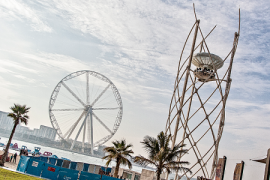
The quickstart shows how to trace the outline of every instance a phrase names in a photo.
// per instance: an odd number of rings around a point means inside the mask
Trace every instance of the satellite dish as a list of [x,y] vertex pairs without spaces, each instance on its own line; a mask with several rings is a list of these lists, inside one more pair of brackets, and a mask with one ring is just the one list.
[[219,56],[212,54],[211,54],[204,52],[203,52],[195,54],[192,58],[192,64],[196,66],[198,68],[194,70],[194,74],[198,79],[200,81],[205,82],[213,80],[215,80],[215,71],[212,70],[219,69],[223,66],[223,61]]
[[210,54],[205,52],[201,52],[194,55],[192,59],[192,65],[193,63],[196,67],[204,69],[208,69],[212,70],[216,68],[216,69],[220,69],[223,65],[223,60],[218,56],[214,54]]

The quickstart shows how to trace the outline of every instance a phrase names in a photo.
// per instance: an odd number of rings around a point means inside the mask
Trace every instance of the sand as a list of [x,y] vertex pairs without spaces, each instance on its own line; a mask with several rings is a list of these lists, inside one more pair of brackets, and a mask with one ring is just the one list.
[[[16,163],[12,162],[5,162],[5,167],[7,167],[11,169],[16,170],[17,168],[17,166],[20,160],[19,152],[16,153],[18,154],[16,158]],[[4,152],[5,151],[0,150],[0,154],[1,156]],[[9,153],[8,156],[11,157],[9,156],[13,155],[13,153]]]

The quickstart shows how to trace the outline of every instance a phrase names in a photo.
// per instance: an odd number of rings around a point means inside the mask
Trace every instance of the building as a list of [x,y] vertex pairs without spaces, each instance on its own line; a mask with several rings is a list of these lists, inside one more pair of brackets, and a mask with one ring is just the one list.
[[[155,171],[148,170],[146,169],[142,169],[141,173],[134,171],[132,171],[128,169],[119,168],[118,175],[118,177],[123,179],[130,180],[157,180]],[[161,180],[165,180],[166,179],[165,175],[166,177],[165,173],[162,173],[160,178]],[[115,169],[115,167],[113,167],[111,173],[113,176]]]
[[[37,137],[46,138],[54,141],[56,136],[56,130],[53,128],[42,125],[41,125],[39,129],[36,129],[32,130],[29,128],[25,126],[23,126],[19,124],[16,128],[15,135],[17,134],[21,134],[32,135]],[[10,131],[12,130],[14,123],[13,125],[13,120],[12,118],[7,116],[9,114],[6,112],[0,111],[0,129]]]
[[13,120],[12,118],[7,116],[9,114],[6,112],[0,111],[0,121],[1,129],[10,130],[12,129],[13,125]]
[[36,136],[44,138],[47,138],[51,140],[55,140],[56,134],[56,130],[53,128],[42,125],[41,125],[39,130],[36,130],[36,134],[37,134]]
[[34,131],[29,128],[25,126],[18,125],[16,128],[15,134],[16,133],[20,133],[29,135],[33,135],[33,133]]

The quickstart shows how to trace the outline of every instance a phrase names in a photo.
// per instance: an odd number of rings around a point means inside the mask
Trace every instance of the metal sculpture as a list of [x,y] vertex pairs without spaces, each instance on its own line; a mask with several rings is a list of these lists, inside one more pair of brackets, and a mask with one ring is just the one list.
[[[196,176],[202,176],[213,179],[215,175],[216,166],[218,159],[218,149],[224,126],[225,118],[225,109],[226,103],[230,89],[231,81],[231,74],[234,57],[238,43],[240,28],[240,9],[239,12],[239,29],[234,36],[233,47],[227,56],[223,59],[218,56],[211,53],[207,44],[206,40],[216,26],[205,36],[204,36],[200,27],[200,22],[197,18],[194,6],[195,22],[186,39],[180,58],[176,80],[175,81],[174,90],[171,101],[165,131],[168,134],[172,134],[171,143],[172,141],[172,147],[177,144],[185,144],[189,154],[182,154],[178,159],[179,161],[186,160],[191,163],[190,168],[193,172],[191,175],[185,171],[181,175],[177,171],[175,179],[180,179],[183,177],[190,179]],[[191,45],[189,56],[183,60],[184,53],[192,32],[194,32],[194,36]],[[200,37],[200,42],[196,44],[197,37]],[[212,164],[208,162],[212,160]]]
[[115,85],[105,76],[96,72],[87,70],[75,72],[70,74],[61,80],[56,86],[51,96],[49,106],[49,114],[52,126],[55,128],[60,138],[66,142],[70,143],[70,150],[77,149],[85,153],[85,149],[90,150],[90,153],[93,154],[93,149],[106,142],[114,135],[120,125],[122,119],[123,107],[121,97]]

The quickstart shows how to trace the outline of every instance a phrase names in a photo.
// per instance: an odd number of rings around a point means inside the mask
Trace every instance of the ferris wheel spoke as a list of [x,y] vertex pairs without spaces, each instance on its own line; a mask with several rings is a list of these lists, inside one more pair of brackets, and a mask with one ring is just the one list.
[[73,92],[63,81],[61,82],[64,87],[78,100],[83,106],[86,106],[85,103]]
[[85,109],[83,108],[80,108],[76,109],[52,109],[49,111],[80,111]]
[[[72,142],[68,149],[73,150],[82,149],[79,151],[85,152],[91,150],[90,154],[94,153],[93,149],[99,145],[103,144],[109,140],[116,132],[121,122],[123,107],[121,97],[115,85],[105,76],[96,72],[87,70],[83,70],[72,73],[63,78],[54,89],[50,99],[49,108],[49,114],[52,125],[61,139],[66,142]],[[113,127],[111,127],[113,119],[106,119],[101,115],[106,115],[118,112],[117,116],[114,122]],[[99,127],[101,131],[100,134],[94,134],[93,117],[97,122],[97,128]],[[64,91],[60,91],[60,88],[64,88]],[[96,116],[100,116],[100,118]],[[97,84],[96,80],[97,77]]]
[[82,152],[84,152],[85,136],[86,128],[87,121],[86,120],[84,124],[83,135],[82,148]]
[[79,135],[82,129],[85,124],[86,120],[89,115],[91,111],[91,108],[89,108],[89,109],[82,124],[79,130],[78,131],[78,132],[74,140],[70,149],[71,150],[72,150],[74,146],[76,141],[77,141]]
[[112,110],[119,109],[121,107],[117,107],[113,108],[93,108],[93,110]]
[[102,121],[98,118],[94,112],[92,112],[93,116],[98,120],[100,124],[104,126],[110,133],[110,134],[114,134],[113,133]]
[[86,125],[87,123],[87,136],[88,142],[92,144],[91,139],[92,136],[91,135],[92,130],[91,129],[91,119],[89,116],[87,119]]
[[90,104],[89,93],[89,74],[90,73],[86,72],[86,96],[87,94],[86,102],[88,106]]
[[69,130],[65,133],[64,138],[68,135],[67,139],[69,139],[74,130],[83,116],[85,113],[84,111],[80,116],[78,120],[73,124]]
[[107,90],[110,86],[112,84],[109,84],[100,94],[93,102],[91,105],[91,106],[95,106],[94,105],[100,98]]

